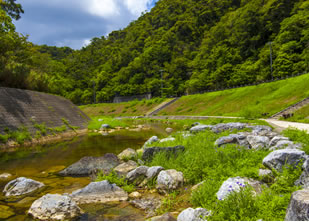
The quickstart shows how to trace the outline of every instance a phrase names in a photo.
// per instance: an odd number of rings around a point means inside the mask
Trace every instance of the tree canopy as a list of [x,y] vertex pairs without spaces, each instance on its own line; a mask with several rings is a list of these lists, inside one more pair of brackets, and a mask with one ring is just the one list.
[[[1,37],[9,44],[0,43],[5,49],[0,51],[0,85],[34,89],[64,96],[76,103],[91,103],[92,97],[93,83],[95,83],[96,101],[105,101],[110,100],[116,95],[124,96],[151,92],[155,96],[160,96],[162,82],[164,95],[181,95],[186,93],[251,83],[258,81],[295,74],[309,70],[309,2],[305,0],[185,0],[159,0],[156,5],[150,12],[144,13],[135,21],[131,22],[126,28],[112,32],[106,37],[94,37],[89,45],[79,50],[73,50],[67,47],[37,46],[28,42],[26,38],[15,32],[10,16],[14,18],[8,9],[1,12]],[[269,61],[270,51],[270,41],[272,46],[273,72],[271,74]],[[12,3],[16,0],[4,1]]]

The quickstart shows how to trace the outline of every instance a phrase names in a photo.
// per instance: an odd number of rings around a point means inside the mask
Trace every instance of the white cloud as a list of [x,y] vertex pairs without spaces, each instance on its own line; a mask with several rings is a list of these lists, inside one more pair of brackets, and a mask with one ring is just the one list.
[[85,39],[83,42],[83,46],[86,46],[90,44],[91,42],[91,40],[89,39]]
[[143,12],[148,9],[148,5],[151,4],[152,0],[124,0],[124,2],[128,9],[132,14],[136,16],[140,16],[141,12]]
[[87,8],[90,13],[96,16],[99,16],[104,18],[108,18],[112,16],[119,15],[120,11],[116,1],[114,0],[85,0],[85,5],[86,3],[88,7]]

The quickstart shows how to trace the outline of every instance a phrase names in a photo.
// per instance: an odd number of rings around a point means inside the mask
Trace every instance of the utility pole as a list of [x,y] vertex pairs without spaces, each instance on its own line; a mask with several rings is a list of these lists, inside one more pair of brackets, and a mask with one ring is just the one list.
[[270,45],[270,60],[271,74],[271,78],[273,81],[273,73],[272,60],[272,44],[271,40],[268,44]]
[[161,98],[163,98],[163,74],[164,70],[162,69],[160,70],[161,74]]
[[93,104],[96,104],[96,98],[95,85],[95,81],[93,81]]

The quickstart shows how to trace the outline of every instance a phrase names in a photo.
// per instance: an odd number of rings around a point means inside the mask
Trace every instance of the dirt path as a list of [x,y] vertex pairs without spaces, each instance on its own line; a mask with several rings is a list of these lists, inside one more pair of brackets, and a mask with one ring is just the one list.
[[278,128],[279,131],[283,131],[281,130],[291,127],[296,128],[300,130],[306,130],[309,135],[309,124],[301,123],[294,122],[282,121],[271,119],[262,119],[267,122],[273,126],[277,128]]

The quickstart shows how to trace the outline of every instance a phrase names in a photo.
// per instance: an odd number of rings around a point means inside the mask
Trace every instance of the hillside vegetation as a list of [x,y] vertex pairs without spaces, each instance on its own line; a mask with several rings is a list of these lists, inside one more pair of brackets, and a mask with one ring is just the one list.
[[[5,86],[43,91],[64,96],[78,104],[91,103],[93,83],[95,83],[97,101],[109,101],[116,95],[123,96],[150,92],[155,96],[161,95],[161,83],[163,83],[163,95],[181,95],[187,92],[193,92],[245,84],[263,80],[295,74],[308,70],[309,58],[309,2],[305,0],[185,0],[159,0],[154,8],[149,12],[142,14],[137,20],[132,22],[126,28],[111,33],[107,36],[93,38],[90,45],[79,50],[72,50],[66,47],[62,48],[34,45],[16,31],[11,19],[18,19],[22,11],[20,5],[8,0],[2,0],[0,4],[0,86]],[[272,46],[273,62],[273,73],[270,72],[270,41]]]
[[[173,104],[162,110],[158,115],[188,115],[223,116],[229,116],[253,118],[260,117],[268,117],[284,109],[289,106],[298,102],[305,98],[309,97],[308,82],[309,84],[309,74],[301,76],[279,81],[257,85],[221,91],[202,94],[186,96],[182,97]],[[298,111],[305,115],[307,107],[302,111]],[[297,113],[295,117],[299,116]]]
[[90,117],[103,116],[142,116],[146,114],[146,113],[154,108],[164,101],[166,99],[157,98],[155,99],[138,101],[134,101],[119,103],[105,103],[89,105],[81,106],[79,107],[84,113]]

